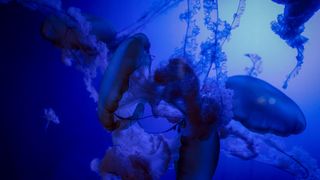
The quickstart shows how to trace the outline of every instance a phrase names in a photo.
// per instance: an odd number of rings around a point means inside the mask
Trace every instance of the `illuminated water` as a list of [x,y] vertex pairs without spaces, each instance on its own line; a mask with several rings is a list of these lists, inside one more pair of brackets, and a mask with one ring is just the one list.
[[[67,67],[61,61],[61,54],[60,50],[41,37],[39,32],[40,26],[45,18],[41,13],[15,5],[0,5],[0,83],[1,110],[0,123],[0,156],[1,168],[0,179],[101,179],[98,175],[90,169],[90,161],[95,158],[102,158],[107,148],[111,146],[111,135],[101,125],[98,119],[96,103],[90,98],[83,82],[83,76],[75,67]],[[280,89],[300,106],[306,117],[307,127],[303,133],[281,138],[289,149],[295,146],[302,148],[313,158],[319,162],[320,140],[319,130],[320,126],[320,89],[318,63],[320,56],[319,26],[320,22],[320,13],[316,13],[305,25],[306,29],[303,34],[310,39],[305,45],[305,62],[299,75],[291,80],[287,89],[281,88],[286,76],[295,66],[296,51],[291,48],[270,29],[270,23],[283,11],[283,7],[269,0],[256,1],[252,0],[247,0],[247,6],[238,28],[233,31],[230,40],[225,43],[223,50],[227,55],[228,76],[245,74],[244,68],[251,65],[244,53],[255,53],[262,57],[263,65],[263,71],[258,77]],[[184,2],[178,6],[169,10],[153,20],[141,31],[147,35],[151,43],[150,53],[154,58],[154,64],[164,65],[176,48],[181,46],[186,27],[185,23],[179,20],[179,14],[187,8]],[[152,4],[152,0],[112,0],[75,1],[70,0],[61,2],[63,8],[74,6],[80,8],[83,12],[108,19],[117,31],[136,21]],[[221,153],[218,165],[213,179],[221,180],[244,179],[295,179],[286,172],[266,164],[251,160],[247,161]],[[231,22],[233,14],[237,7],[237,1],[219,1],[219,11],[221,18]],[[43,109],[52,107],[59,118],[60,123],[50,123],[47,129]],[[161,179],[175,179],[175,174],[172,167]],[[99,86],[101,77],[94,81],[94,86]],[[162,130],[168,128],[163,125]]]

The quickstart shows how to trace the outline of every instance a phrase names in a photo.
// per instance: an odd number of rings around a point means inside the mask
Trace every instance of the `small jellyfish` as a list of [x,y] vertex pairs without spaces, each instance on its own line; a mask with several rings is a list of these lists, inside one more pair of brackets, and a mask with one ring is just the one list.
[[53,123],[56,124],[60,124],[60,122],[59,118],[56,114],[54,110],[51,108],[48,108],[44,109],[44,118],[45,118],[47,122],[46,123],[45,130],[47,130],[51,121]]
[[245,127],[252,131],[260,133],[272,133],[281,136],[287,136],[291,134],[297,134],[302,132],[306,126],[306,122],[304,114],[296,103],[283,93],[281,91],[264,81],[250,76],[231,76],[226,83],[226,87],[234,91],[233,104],[234,119],[241,122]]
[[92,159],[90,163],[90,167],[91,171],[96,172],[94,173],[99,173],[99,169],[100,161],[98,158],[93,158],[95,159]]
[[149,60],[148,53],[150,46],[148,38],[143,34],[137,34],[132,37],[128,39],[121,43],[111,58],[108,66],[105,72],[100,88],[98,104],[98,112],[99,118],[101,122],[105,128],[112,131],[116,129],[120,126],[120,122],[114,120],[114,113],[118,108],[123,95],[128,90],[130,77],[139,67],[144,65]]

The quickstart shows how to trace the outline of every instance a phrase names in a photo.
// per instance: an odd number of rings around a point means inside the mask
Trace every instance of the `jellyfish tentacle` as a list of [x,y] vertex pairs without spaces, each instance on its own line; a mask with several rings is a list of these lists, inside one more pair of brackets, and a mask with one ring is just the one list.
[[237,149],[238,150],[234,150],[228,149],[230,155],[235,156],[239,158],[244,160],[248,160],[253,159],[258,156],[258,152],[255,145],[254,139],[244,133],[238,129],[233,127],[234,126],[228,126],[223,129],[224,133],[223,137],[221,137],[222,141],[228,141],[228,139],[232,138],[237,139],[241,139],[245,144],[246,151],[247,150],[249,150],[249,152],[244,153],[245,151],[241,149],[237,145],[236,143],[232,143]]
[[[287,149],[282,142],[279,142],[279,140],[276,136],[272,135],[263,135],[254,133],[242,126],[239,122],[231,121],[228,126],[220,131],[221,142],[222,152],[235,157],[245,160],[252,160],[256,161],[260,163],[266,164],[279,169],[283,171],[288,173],[293,176],[304,179],[318,179],[320,174],[316,163],[313,164],[314,160],[307,155],[303,150],[298,150],[298,152],[295,148],[290,152],[288,152],[284,149]],[[253,156],[247,155],[251,150],[252,146],[257,156]],[[228,139],[233,138],[231,142],[228,143]],[[233,153],[236,147],[239,151]],[[239,139],[244,140],[240,142],[236,140]]]
[[297,49],[296,64],[295,66],[287,76],[284,82],[282,88],[286,89],[290,80],[296,76],[300,71],[303,63],[304,57],[303,52],[304,54],[304,45],[308,40],[308,38],[302,35],[305,29],[304,25],[320,8],[320,0],[304,0],[306,1],[298,0],[293,0],[289,1],[281,0],[271,0],[277,3],[285,5],[284,12],[277,16],[277,20],[271,22],[271,28],[276,34],[280,36],[281,39],[285,40],[288,45],[293,48]]
[[275,149],[286,156],[291,159],[296,163],[303,169],[305,173],[303,178],[305,178],[305,179],[309,177],[310,173],[308,169],[298,160],[292,155],[289,154],[282,149],[274,142],[269,139],[264,139],[264,143],[265,142],[271,147]]
[[181,180],[198,179],[211,179],[213,176],[217,166],[219,158],[220,150],[220,142],[218,133],[213,130],[207,139],[202,139],[192,138],[185,136],[181,136],[181,144],[177,170],[177,179]]

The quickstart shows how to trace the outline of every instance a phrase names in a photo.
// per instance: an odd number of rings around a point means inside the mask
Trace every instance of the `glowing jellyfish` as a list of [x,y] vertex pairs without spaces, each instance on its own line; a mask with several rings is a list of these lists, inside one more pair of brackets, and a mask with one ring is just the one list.
[[132,37],[122,42],[114,53],[107,68],[105,72],[100,89],[98,106],[98,110],[99,118],[104,127],[109,130],[114,130],[120,126],[120,122],[114,120],[114,113],[118,108],[119,103],[124,93],[128,90],[129,86],[129,79],[132,74],[141,66],[145,63],[150,46],[148,38],[143,34],[137,34]]
[[238,120],[246,127],[252,131],[263,133],[273,133],[280,136],[287,136],[291,134],[297,134],[303,131],[306,126],[306,121],[303,113],[297,104],[282,92],[266,82],[259,79],[248,76],[233,76],[228,79],[226,83],[226,87],[234,90],[233,107],[234,119]]

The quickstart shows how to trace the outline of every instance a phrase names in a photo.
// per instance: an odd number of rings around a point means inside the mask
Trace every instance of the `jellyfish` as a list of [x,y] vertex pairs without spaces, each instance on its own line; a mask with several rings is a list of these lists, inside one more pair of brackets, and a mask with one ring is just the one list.
[[100,161],[100,159],[96,158],[95,158],[91,160],[90,163],[90,168],[92,172],[99,173],[100,169],[99,171]]
[[250,76],[234,76],[227,78],[226,87],[234,91],[233,104],[234,119],[242,123],[247,128],[252,131],[262,133],[272,133],[281,136],[288,136],[288,135],[301,133],[306,128],[306,121],[303,113],[297,104],[282,92],[266,82]]
[[271,22],[271,26],[272,30],[284,40],[285,40],[288,45],[293,48],[297,49],[297,54],[296,58],[297,62],[295,67],[289,74],[286,79],[283,85],[283,88],[287,88],[289,80],[296,76],[299,72],[303,63],[304,55],[303,56],[304,49],[304,45],[308,40],[308,38],[302,35],[304,29],[304,25],[320,8],[320,1],[318,0],[272,0],[275,2],[280,4],[284,4],[285,6],[283,14],[279,14],[276,21]]
[[[81,58],[85,61],[98,56],[106,58],[106,53],[99,48],[106,44],[112,52],[109,66],[105,71],[99,94],[94,93],[94,97],[98,97],[98,113],[101,123],[107,130],[112,131],[113,146],[109,148],[102,160],[95,159],[90,165],[93,170],[100,173],[104,178],[141,179],[159,179],[168,167],[170,159],[175,155],[173,148],[178,149],[179,155],[177,163],[177,179],[210,179],[214,174],[219,159],[220,149],[220,138],[226,145],[226,149],[231,155],[245,159],[253,159],[272,164],[281,169],[304,171],[305,176],[309,176],[309,171],[299,160],[283,150],[277,143],[266,138],[262,138],[260,134],[271,133],[281,136],[286,136],[302,132],[306,125],[304,115],[300,109],[292,100],[275,88],[265,82],[252,77],[238,76],[229,78],[226,85],[235,92],[233,103],[234,118],[251,131],[240,131],[238,127],[229,126],[223,127],[230,121],[231,103],[227,101],[231,96],[230,90],[224,89],[224,81],[227,76],[224,65],[227,58],[221,48],[232,30],[238,27],[240,18],[243,13],[245,5],[245,0],[239,0],[238,10],[234,15],[233,24],[220,20],[218,10],[218,1],[203,0],[204,19],[206,28],[212,32],[211,36],[201,46],[202,64],[209,66],[205,72],[202,68],[194,68],[198,71],[203,71],[205,76],[202,88],[200,88],[199,77],[186,59],[175,58],[170,60],[168,65],[156,71],[153,78],[151,74],[151,63],[149,53],[150,44],[148,38],[143,34],[131,35],[157,16],[180,3],[183,0],[168,0],[157,3],[134,24],[116,33],[109,24],[95,17],[81,14],[79,9],[71,8],[66,12],[60,10],[61,2],[55,7],[46,0],[22,0],[17,2],[30,7],[36,5],[43,10],[49,6],[53,12],[42,25],[42,36],[61,49],[68,56],[74,58]],[[289,45],[298,49],[299,68],[302,63],[303,44],[307,39],[300,35],[303,30],[303,23],[307,21],[319,7],[317,1],[273,0],[277,2],[286,4],[284,16],[279,18],[279,24],[274,24],[273,28],[283,39],[288,40]],[[182,133],[177,136],[182,146],[177,148],[177,143],[170,143],[163,135],[153,135],[145,131],[139,123],[130,123],[134,120],[142,119],[145,113],[148,102],[154,116],[165,117],[170,122],[183,127]],[[187,30],[184,40],[183,56],[188,58],[193,57],[196,45],[195,40],[200,31],[194,20],[190,14],[199,13],[201,2],[197,0],[191,12],[189,7],[192,3],[188,2],[188,12],[184,14],[187,21]],[[51,108],[45,110],[48,122],[61,123]],[[92,71],[84,69],[89,74],[85,82],[89,91],[96,92],[91,86]],[[210,82],[209,73],[215,65],[216,83]],[[258,59],[249,71],[249,75],[257,75]],[[291,27],[279,30],[282,22]],[[7,3],[9,0],[2,0],[0,3]],[[248,58],[254,58],[252,54],[248,54]],[[253,132],[261,133],[254,137]],[[217,17],[213,18],[213,12]],[[59,0],[49,2],[60,2]],[[294,165],[289,164],[294,161]]]
[[88,15],[83,17],[87,23],[90,23],[90,27],[82,27],[86,26],[85,23],[81,24],[73,18],[70,14],[66,13],[57,13],[59,14],[49,15],[43,23],[41,29],[41,33],[43,38],[51,42],[56,46],[60,48],[65,49],[81,50],[89,54],[97,53],[95,48],[90,40],[88,40],[88,32],[83,31],[89,31],[93,35],[99,40],[107,44],[112,44],[116,34],[110,23],[109,23],[104,20]]
[[[294,28],[298,28],[310,19],[314,14],[320,7],[320,1],[318,0],[303,0],[305,1],[299,0],[271,0],[273,1],[280,4],[284,4],[285,6],[284,13],[284,17],[286,22],[289,27]],[[286,32],[289,34],[287,34],[289,37],[290,33],[289,35],[290,32]],[[291,33],[295,33],[293,32],[291,32]],[[291,34],[291,35],[295,35],[293,34]],[[293,30],[295,29],[290,29]]]
[[56,114],[54,110],[51,108],[47,108],[45,109],[44,110],[44,118],[45,118],[47,122],[46,123],[45,130],[47,130],[49,126],[50,123],[59,124],[60,124],[60,122],[59,118]]
[[137,34],[132,37],[121,43],[117,49],[114,53],[106,70],[103,78],[99,93],[98,110],[99,119],[105,128],[111,131],[117,129],[120,125],[120,121],[115,121],[114,116],[115,111],[118,109],[120,100],[121,100],[125,92],[128,90],[130,77],[140,67],[146,64],[148,58],[147,53],[149,52],[150,44],[148,38],[143,34]]
[[162,94],[164,100],[170,104],[172,104],[184,114],[184,116],[188,118],[188,125],[190,122],[191,134],[197,136],[201,136],[201,133],[205,133],[200,131],[201,121],[201,98],[199,92],[199,82],[197,77],[194,73],[192,69],[183,59],[176,58],[170,60],[168,65],[162,68],[156,70],[154,77],[156,83],[160,86],[164,87]]
[[218,162],[220,149],[220,143],[218,133],[214,127],[217,117],[216,111],[210,110],[215,102],[214,100],[208,97],[203,97],[200,95],[198,79],[193,70],[183,59],[175,58],[170,60],[168,65],[155,71],[154,79],[156,83],[163,87],[162,97],[167,102],[174,106],[182,112],[186,119],[186,126],[183,130],[182,135],[180,140],[181,144],[179,152],[179,158],[177,164],[177,179],[211,179],[213,176]]
[[98,93],[96,89],[92,84],[97,75],[98,70],[104,71],[107,65],[107,53],[112,51],[107,49],[107,47],[113,50],[114,46],[115,36],[116,34],[110,23],[100,18],[89,15],[82,14],[79,9],[70,7],[66,12],[62,10],[50,13],[46,19],[42,24],[41,29],[41,33],[42,37],[50,42],[57,47],[61,49],[62,53],[62,60],[65,65],[70,66],[75,65],[84,75],[84,82],[87,90],[95,103],[98,101]]

